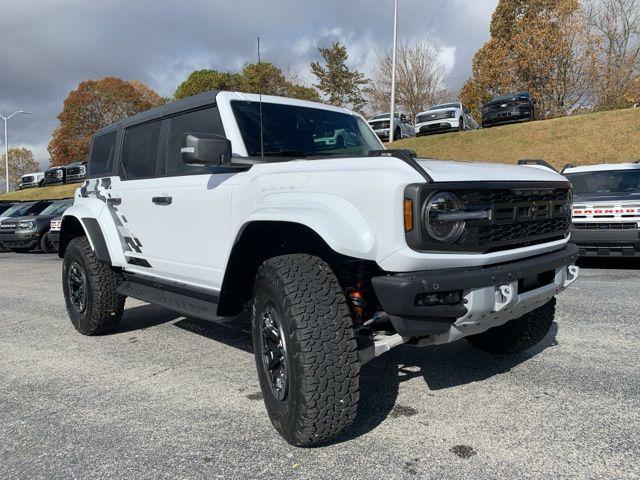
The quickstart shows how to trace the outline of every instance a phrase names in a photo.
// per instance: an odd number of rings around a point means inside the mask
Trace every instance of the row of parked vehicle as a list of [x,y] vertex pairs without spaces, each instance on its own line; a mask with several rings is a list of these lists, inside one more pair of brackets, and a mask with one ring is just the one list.
[[484,105],[481,110],[482,117],[480,126],[473,117],[470,110],[459,101],[432,106],[428,110],[418,113],[413,123],[410,117],[402,113],[395,113],[392,126],[389,113],[382,114],[371,118],[368,122],[381,140],[388,141],[392,129],[394,133],[394,139],[399,139],[443,132],[471,130],[506,124],[532,121],[535,115],[534,108],[535,102],[528,92],[520,92],[495,97]]
[[21,176],[21,181],[18,188],[23,189],[40,187],[80,182],[86,178],[86,161],[84,162],[75,162],[65,166],[60,166],[52,167],[44,172],[39,172],[29,173]]
[[57,252],[61,222],[61,217],[65,210],[73,204],[73,199],[63,199],[61,200],[48,200],[12,203],[8,202],[0,202],[0,251],[10,250],[15,252],[24,253],[36,250],[46,253]]

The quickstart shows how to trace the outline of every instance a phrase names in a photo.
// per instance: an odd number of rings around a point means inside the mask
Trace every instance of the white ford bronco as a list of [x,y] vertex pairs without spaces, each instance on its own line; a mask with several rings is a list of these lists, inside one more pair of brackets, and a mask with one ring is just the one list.
[[[566,179],[553,171],[529,167],[419,160],[409,151],[385,150],[364,118],[346,109],[292,99],[227,92],[206,92],[125,119],[95,133],[90,150],[88,175],[62,219],[59,253],[64,259],[62,277],[67,310],[75,329],[88,336],[112,331],[122,317],[126,296],[161,305],[185,315],[212,320],[249,310],[258,376],[269,417],[280,434],[293,445],[308,446],[328,441],[345,430],[357,415],[360,365],[395,346],[441,344],[465,338],[474,346],[489,352],[507,354],[522,351],[542,341],[553,322],[556,295],[577,279],[577,248],[568,242],[571,219],[571,188]],[[337,131],[347,132],[352,140],[343,144],[323,141]]]

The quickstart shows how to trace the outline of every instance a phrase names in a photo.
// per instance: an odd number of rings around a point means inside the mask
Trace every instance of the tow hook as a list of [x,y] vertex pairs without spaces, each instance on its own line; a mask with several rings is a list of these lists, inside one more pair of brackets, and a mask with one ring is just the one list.
[[565,288],[567,287],[576,281],[579,275],[579,267],[575,265],[571,265],[567,266],[566,279],[563,286]]
[[513,287],[510,285],[501,285],[496,288],[495,294],[495,302],[493,312],[499,312],[512,302],[515,294]]

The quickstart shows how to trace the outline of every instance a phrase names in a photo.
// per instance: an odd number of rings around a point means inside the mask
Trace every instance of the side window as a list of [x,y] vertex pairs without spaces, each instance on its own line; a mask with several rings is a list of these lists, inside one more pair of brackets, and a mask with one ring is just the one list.
[[156,163],[161,122],[157,121],[126,129],[125,134],[122,156],[122,162],[127,180],[142,178],[154,177],[156,174]]
[[169,123],[166,151],[166,176],[205,174],[210,173],[216,166],[190,166],[183,163],[181,156],[181,150],[182,144],[185,134],[190,133],[200,133],[225,135],[216,106],[202,109],[181,114],[170,118]]
[[89,164],[89,175],[100,175],[112,172],[114,169],[114,157],[116,138],[116,131],[112,131],[95,137],[93,142]]

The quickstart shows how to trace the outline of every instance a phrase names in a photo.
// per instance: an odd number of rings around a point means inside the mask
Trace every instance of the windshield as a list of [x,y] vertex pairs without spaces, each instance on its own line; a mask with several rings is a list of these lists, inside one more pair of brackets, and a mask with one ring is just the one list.
[[[262,103],[262,116],[264,151],[265,157],[294,157],[334,155],[366,155],[372,150],[378,150],[383,148],[376,136],[359,116],[317,108],[313,108],[271,103]],[[249,156],[254,157],[261,157],[260,132],[260,103],[250,101],[234,101],[231,105]]]
[[53,215],[57,215],[62,214],[65,210],[71,206],[72,202],[68,201],[62,202],[55,202],[51,204],[42,211],[40,215],[44,216]]
[[33,202],[29,203],[19,203],[14,205],[7,210],[2,214],[5,217],[16,217],[25,215],[26,213],[34,204]]
[[431,107],[430,107],[428,111],[438,110],[443,109],[451,109],[460,108],[460,105],[457,103],[447,103],[445,104],[436,105]]
[[613,194],[627,194],[640,193],[640,168],[633,170],[624,170],[596,171],[580,173],[570,173],[565,175],[573,185],[574,194],[578,196],[592,195],[593,196],[609,196]]

